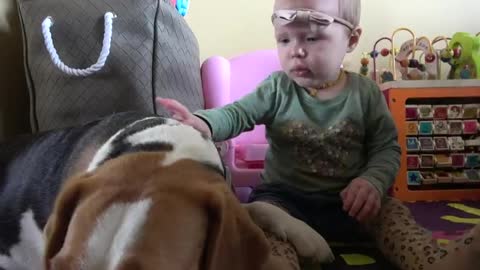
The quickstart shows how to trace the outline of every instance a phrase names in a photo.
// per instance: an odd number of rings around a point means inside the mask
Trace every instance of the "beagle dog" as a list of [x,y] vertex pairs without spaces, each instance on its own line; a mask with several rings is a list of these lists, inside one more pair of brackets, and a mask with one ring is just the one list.
[[262,229],[270,230],[291,241],[300,253],[321,261],[332,260],[331,251],[323,238],[275,206],[255,205],[241,206],[225,179],[226,172],[214,143],[192,128],[170,119],[128,112],[115,115],[77,127],[38,134],[33,138],[20,138],[17,142],[0,145],[0,270],[156,270],[160,269],[185,270],[257,269],[262,270],[282,269],[271,264],[270,248]]

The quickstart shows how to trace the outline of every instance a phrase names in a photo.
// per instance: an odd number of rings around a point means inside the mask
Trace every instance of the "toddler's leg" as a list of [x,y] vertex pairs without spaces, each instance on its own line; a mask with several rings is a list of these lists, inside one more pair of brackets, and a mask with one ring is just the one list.
[[300,220],[290,215],[285,209],[268,202],[261,202],[257,201],[244,205],[253,221],[261,228],[265,231],[271,232],[281,240],[286,241],[288,240],[295,248],[296,252],[302,257],[308,258],[315,262],[331,262],[334,260],[334,256],[328,244],[322,236],[314,230],[307,224]]
[[378,246],[385,256],[393,263],[403,270],[470,270],[479,269],[480,265],[480,224],[475,226],[473,229],[455,241],[451,241],[447,246],[439,246],[431,236],[431,233],[416,223],[408,208],[397,199],[389,198],[382,207],[380,214],[377,219],[368,226],[374,236]]
[[293,245],[286,241],[281,240],[280,238],[269,232],[265,232],[267,238],[270,244],[271,248],[271,255],[270,259],[265,268],[267,270],[300,270],[300,267],[298,257]]
[[306,223],[307,217],[303,212],[305,205],[315,205],[306,202],[304,192],[299,192],[281,184],[263,184],[256,187],[249,199],[249,203],[244,205],[255,223],[266,232],[272,245],[274,261],[281,262],[285,265],[292,266],[292,269],[299,269],[299,258],[306,258],[307,261],[318,264],[318,262],[329,262],[334,259],[333,254],[327,243],[323,237]]

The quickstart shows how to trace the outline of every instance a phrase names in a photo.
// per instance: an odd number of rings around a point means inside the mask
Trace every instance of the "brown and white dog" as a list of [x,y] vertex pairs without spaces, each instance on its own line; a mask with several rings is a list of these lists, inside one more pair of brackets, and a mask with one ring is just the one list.
[[134,113],[122,113],[78,127],[41,134],[32,139],[23,139],[16,143],[0,145],[0,269],[9,270],[45,269],[58,270],[167,270],[280,269],[270,263],[270,248],[261,228],[270,230],[293,243],[301,255],[324,261],[332,259],[331,251],[323,238],[303,224],[276,207],[263,204],[241,205],[225,180],[225,170],[214,143],[192,128],[171,120],[155,116],[147,117]]

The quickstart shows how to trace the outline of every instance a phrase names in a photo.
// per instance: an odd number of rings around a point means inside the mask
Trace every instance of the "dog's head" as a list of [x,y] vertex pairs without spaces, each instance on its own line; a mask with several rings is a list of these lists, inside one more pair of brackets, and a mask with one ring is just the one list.
[[109,269],[116,270],[203,269],[207,270],[236,269],[259,269],[268,258],[269,248],[263,233],[252,221],[226,184],[223,177],[217,170],[191,159],[181,159],[165,166],[165,152],[141,152],[128,154],[107,161],[93,171],[73,177],[66,182],[59,193],[52,213],[45,228],[46,245],[45,254],[45,265],[48,270],[74,270],[78,269],[99,270]]

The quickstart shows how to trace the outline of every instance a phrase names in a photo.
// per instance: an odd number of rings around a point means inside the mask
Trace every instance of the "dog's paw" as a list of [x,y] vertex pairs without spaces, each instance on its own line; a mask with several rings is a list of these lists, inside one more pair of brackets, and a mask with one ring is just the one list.
[[295,247],[297,251],[299,256],[309,258],[316,262],[327,263],[333,262],[335,258],[333,253],[331,249],[325,239],[318,233],[305,223],[293,217],[289,222],[287,229],[287,235],[288,239]]
[[294,246],[297,251],[299,256],[309,258],[318,262],[331,262],[335,259],[333,253],[328,244],[322,236],[316,232],[308,225],[302,221],[293,217],[285,211],[274,205],[262,202],[254,202],[249,204],[244,205],[254,222],[265,231],[269,231],[278,237],[283,241],[288,241]]
[[262,228],[264,231],[268,231],[272,233],[274,235],[280,240],[286,242],[288,238],[285,226],[284,226],[281,224],[271,224],[268,226],[265,227],[267,228]]
[[262,230],[270,232],[283,241],[287,241],[287,235],[285,223],[278,220],[279,214],[277,211],[282,211],[282,210],[268,203],[260,202],[252,202],[254,203],[244,204],[244,205],[255,224],[261,228]]

